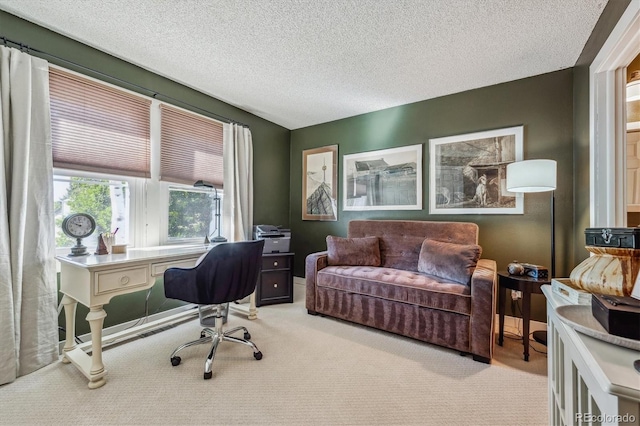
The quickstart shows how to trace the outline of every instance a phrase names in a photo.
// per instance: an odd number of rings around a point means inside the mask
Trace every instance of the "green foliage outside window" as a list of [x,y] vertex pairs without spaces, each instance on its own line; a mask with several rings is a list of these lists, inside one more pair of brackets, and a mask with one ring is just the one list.
[[64,218],[61,211],[64,203],[70,213],[88,213],[92,215],[96,222],[96,230],[94,236],[104,232],[110,232],[111,217],[112,213],[111,209],[110,188],[109,181],[101,179],[92,179],[72,177],[67,192],[60,201],[57,201],[54,206],[56,214],[56,227],[58,231],[56,235],[56,247],[67,247],[75,245],[75,241],[65,235],[61,230],[61,225]]
[[213,218],[213,211],[214,203],[212,194],[207,192],[200,192],[180,190],[169,190],[169,225],[168,234],[169,238],[203,238],[210,234],[210,224]]
[[[71,177],[65,193],[55,202],[54,207],[56,219],[56,247],[71,247],[77,242],[66,236],[61,229],[61,225],[64,218],[67,214],[80,212],[92,214],[96,222],[96,230],[91,238],[86,238],[85,245],[94,244],[93,238],[103,232],[112,232],[112,210],[112,190],[116,198],[125,196],[128,189],[127,184],[120,185],[116,182],[105,179],[94,179],[82,177]],[[213,193],[172,188],[169,192],[168,225],[168,238],[173,239],[203,238],[214,232],[213,219],[214,200]]]

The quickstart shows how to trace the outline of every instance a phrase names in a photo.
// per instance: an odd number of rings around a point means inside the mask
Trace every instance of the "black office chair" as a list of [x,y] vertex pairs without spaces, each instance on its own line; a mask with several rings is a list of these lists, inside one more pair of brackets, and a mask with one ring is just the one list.
[[[264,240],[229,243],[222,243],[213,247],[195,267],[186,269],[182,268],[168,268],[164,274],[165,297],[203,305],[216,305],[214,309],[200,309],[200,324],[205,327],[201,332],[200,339],[186,343],[178,347],[170,356],[172,366],[180,365],[181,358],[176,355],[181,349],[198,344],[212,343],[210,351],[205,363],[204,378],[209,380],[212,376],[211,366],[219,343],[225,341],[247,345],[253,349],[255,360],[261,360],[262,354],[251,340],[251,335],[245,327],[236,327],[227,331],[222,330],[229,303],[245,298],[254,291],[261,271]],[[231,336],[240,330],[244,331],[243,339]],[[206,320],[212,316],[215,320],[214,329],[208,327],[212,324]]]

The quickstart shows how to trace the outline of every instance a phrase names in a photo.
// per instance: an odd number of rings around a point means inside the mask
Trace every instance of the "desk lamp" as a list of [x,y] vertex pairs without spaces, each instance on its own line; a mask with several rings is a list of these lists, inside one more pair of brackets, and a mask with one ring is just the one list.
[[215,212],[215,222],[216,228],[217,236],[210,238],[207,235],[207,239],[212,243],[226,242],[228,240],[220,235],[221,230],[220,227],[221,218],[220,207],[220,199],[218,195],[217,188],[212,184],[203,180],[199,180],[193,184],[194,187],[200,187],[213,188],[214,192]]
[[[511,163],[507,165],[507,178],[506,182],[507,190],[511,192],[522,193],[546,192],[551,191],[551,262],[550,279],[555,276],[555,193],[557,178],[557,163],[553,160],[540,159],[536,160],[527,160]],[[538,331],[533,333],[534,340],[542,344],[546,345],[547,340],[546,331]]]

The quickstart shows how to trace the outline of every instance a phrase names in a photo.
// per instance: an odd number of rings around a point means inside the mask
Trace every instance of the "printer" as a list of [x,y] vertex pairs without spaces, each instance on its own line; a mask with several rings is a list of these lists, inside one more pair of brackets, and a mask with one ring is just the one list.
[[268,225],[256,225],[254,228],[254,239],[258,240],[261,239],[265,241],[263,251],[263,253],[285,253],[289,252],[291,234],[290,229],[284,229],[278,226]]

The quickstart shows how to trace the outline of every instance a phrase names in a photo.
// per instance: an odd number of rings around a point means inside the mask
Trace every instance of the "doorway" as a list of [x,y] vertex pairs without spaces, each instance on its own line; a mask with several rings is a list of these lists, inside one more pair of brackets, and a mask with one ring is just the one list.
[[627,139],[626,98],[627,68],[640,53],[640,3],[632,1],[598,54],[590,67],[590,141],[590,227],[626,227],[628,222],[627,211]]

